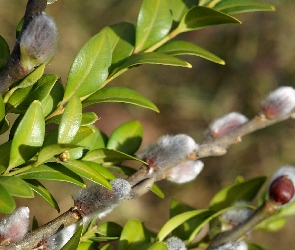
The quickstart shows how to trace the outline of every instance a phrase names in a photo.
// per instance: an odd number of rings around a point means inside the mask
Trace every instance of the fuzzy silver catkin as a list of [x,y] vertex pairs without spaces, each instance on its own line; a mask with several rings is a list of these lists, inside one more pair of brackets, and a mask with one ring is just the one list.
[[217,138],[222,136],[223,135],[248,122],[248,118],[245,116],[239,113],[235,112],[231,112],[231,113],[225,115],[213,121],[209,126],[209,133],[213,138]]
[[54,55],[56,50],[58,37],[58,33],[56,25],[54,19],[48,15],[44,12],[32,18],[32,19],[23,33],[20,39],[20,50],[21,54],[20,59],[23,66],[27,71],[31,71],[37,66],[43,63],[47,63],[51,60]]
[[141,159],[142,159],[148,163],[151,168],[162,168],[168,165],[174,165],[172,164],[178,165],[177,163],[182,159],[186,157],[199,147],[197,143],[189,136],[184,134],[179,134],[174,136],[168,135],[163,136],[158,139],[156,143],[147,147],[141,152],[136,156]]
[[272,118],[284,115],[290,113],[295,107],[295,89],[289,86],[283,86],[270,93],[265,99],[261,101],[260,105],[263,113],[266,117],[271,118]]
[[202,170],[204,166],[203,162],[199,160],[195,161],[188,161],[174,167],[167,172],[166,179],[169,181],[179,184],[181,184],[189,182],[195,179],[199,174]]
[[24,237],[28,230],[29,226],[29,215],[30,211],[28,207],[18,207],[14,212],[7,216],[3,218],[0,222],[0,242],[4,240],[10,243],[16,242],[20,241]]
[[168,250],[185,250],[187,249],[183,241],[180,239],[176,237],[172,237],[168,239],[166,243],[167,245]]
[[80,212],[83,217],[83,222],[87,222],[92,219],[96,217],[101,218],[103,217],[114,209],[126,195],[130,192],[131,188],[130,184],[126,180],[120,179],[116,179],[109,182],[112,186],[112,190],[109,190],[99,185],[92,185],[86,188],[87,189],[82,189],[73,196],[75,206]]

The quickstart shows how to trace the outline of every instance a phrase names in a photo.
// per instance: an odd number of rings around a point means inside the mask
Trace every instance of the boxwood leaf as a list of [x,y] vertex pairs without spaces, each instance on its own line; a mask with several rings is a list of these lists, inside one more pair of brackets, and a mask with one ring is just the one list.
[[80,97],[88,96],[98,90],[106,79],[108,75],[108,70],[111,64],[112,58],[112,53],[106,32],[100,32],[89,40],[83,47],[78,54],[75,59],[71,67],[69,74],[64,96],[64,103],[70,100],[73,95]]
[[82,101],[83,108],[84,107],[91,105],[95,103],[110,102],[121,102],[133,104],[159,112],[159,111],[155,104],[154,104],[148,99],[134,90],[124,87],[104,87],[91,95],[86,99]]
[[107,80],[109,81],[113,79],[127,70],[131,67],[134,66],[142,64],[157,64],[173,66],[177,66],[191,68],[192,66],[188,63],[178,58],[168,55],[162,53],[154,52],[150,52],[148,53],[136,54],[132,56],[121,65],[113,71],[109,79]]
[[84,187],[85,185],[81,177],[79,176],[75,173],[66,168],[60,164],[54,163],[47,163],[46,165],[42,165],[35,167],[33,167],[25,171],[18,174],[16,175],[19,177],[23,179],[37,179],[48,180],[63,181],[75,184]]
[[97,233],[104,236],[113,237],[120,237],[123,228],[120,225],[113,222],[105,222],[101,224],[97,227]]
[[155,51],[162,53],[174,56],[179,55],[191,55],[198,56],[213,62],[224,65],[226,63],[222,59],[210,52],[192,43],[184,41],[172,41],[165,44]]
[[136,38],[135,53],[146,49],[158,42],[166,36],[169,32],[171,28],[172,24],[172,17],[169,8],[168,2],[165,0],[143,0],[143,2],[137,19],[136,30]]
[[[94,123],[99,119],[95,113],[93,112],[84,112],[86,113],[82,113],[82,115],[81,126],[85,126],[90,125]],[[60,122],[62,115],[57,115],[59,116],[55,116],[50,119],[46,121],[46,124],[60,124]]]
[[41,105],[39,101],[34,101],[30,106],[23,118],[20,122],[17,128],[14,136],[12,142],[10,155],[9,166],[9,170],[25,162],[30,159],[36,154],[43,143],[45,132],[45,123],[44,119]]
[[54,198],[46,188],[38,181],[33,179],[34,180],[25,180],[31,188],[33,190],[42,197],[54,208],[59,212],[60,212],[60,210],[58,204]]
[[146,250],[169,250],[166,244],[162,242],[157,242],[155,243]]
[[106,179],[111,180],[115,179],[116,177],[105,167],[97,163],[88,161],[81,161],[83,162],[90,166]]
[[175,22],[179,22],[185,13],[192,7],[197,5],[197,1],[195,0],[169,0],[168,2],[171,10],[173,19]]
[[180,22],[179,26],[176,28],[181,32],[185,32],[193,30],[197,30],[210,26],[221,24],[235,23],[239,23],[241,22],[237,19],[233,17],[218,11],[214,10],[210,8],[200,6],[196,6],[196,7],[191,8],[183,17]]
[[222,209],[230,206],[236,201],[252,201],[252,200],[256,195],[264,183],[266,179],[266,177],[257,177],[243,182],[234,184],[227,187],[226,187],[218,192],[212,199],[209,206],[211,210],[218,211]]
[[0,165],[7,167],[8,167],[9,163],[10,153],[12,141],[8,141],[4,143],[5,144],[0,145],[0,153],[1,151],[0,158]]
[[247,241],[248,249],[249,250],[264,250],[266,249],[252,242]]
[[149,237],[147,231],[144,226],[143,223],[136,219],[130,219],[125,225],[123,229],[121,234],[119,243],[118,250],[123,250],[132,248],[136,249],[138,248],[133,248],[137,245],[144,243],[149,242]]
[[5,110],[5,105],[2,97],[0,94],[0,127],[1,127],[3,126],[6,113]]
[[165,198],[165,194],[164,193],[157,184],[154,183],[151,189],[151,191],[159,197],[163,199]]
[[99,250],[114,250],[114,247],[112,245],[108,244],[106,245],[105,245]]
[[4,134],[5,132],[9,130],[10,126],[10,123],[8,119],[7,120],[7,116],[5,116],[3,122],[2,126],[0,130],[0,134]]
[[228,14],[234,14],[247,12],[264,11],[274,11],[275,7],[271,5],[254,0],[250,0],[246,1],[242,0],[224,0],[214,5],[214,9],[222,12]]
[[9,214],[14,211],[15,207],[16,207],[14,199],[13,199],[9,193],[1,183],[0,184],[0,213],[5,214]]
[[0,35],[0,73],[1,71],[5,66],[7,62],[9,57],[10,57],[10,52],[9,47],[7,43],[4,38]]
[[115,24],[104,28],[107,34],[109,41],[112,53],[112,65],[110,69],[110,72],[132,54],[134,50],[135,38],[135,28],[133,24],[127,22],[123,22],[121,23]]
[[[97,250],[97,244],[93,242],[82,242],[84,241],[80,242],[79,246],[78,246],[77,250]],[[104,249],[105,245],[103,248],[100,248],[101,250]]]
[[107,148],[112,149],[123,152],[127,154],[132,155],[137,151],[141,144],[142,140],[143,130],[142,126],[138,121],[134,120],[132,120],[124,123],[118,127],[114,130],[109,138],[107,145]]
[[0,184],[4,186],[11,196],[15,196],[25,198],[33,198],[34,196],[34,194],[29,185],[24,181],[20,178],[15,176],[11,177],[12,176],[0,176]]
[[122,152],[110,149],[102,148],[103,149],[98,149],[91,151],[85,155],[82,159],[86,161],[91,161],[100,164],[107,162],[121,162],[125,160],[135,160],[144,163],[142,160],[136,158]]
[[104,177],[98,172],[93,168],[92,169],[91,164],[88,164],[87,161],[75,160],[70,160],[67,162],[62,162],[62,164],[73,172],[83,177],[92,181],[105,187],[109,189],[112,189],[112,187],[106,179],[105,177]]
[[75,96],[71,98],[71,99],[68,103],[63,113],[61,118],[60,123],[58,130],[58,143],[61,144],[70,144],[73,139],[78,131],[81,124],[82,118],[82,105],[79,98]]
[[76,231],[70,239],[61,249],[62,250],[70,250],[77,249],[80,243],[80,239],[82,235],[83,227],[83,225],[81,225]]

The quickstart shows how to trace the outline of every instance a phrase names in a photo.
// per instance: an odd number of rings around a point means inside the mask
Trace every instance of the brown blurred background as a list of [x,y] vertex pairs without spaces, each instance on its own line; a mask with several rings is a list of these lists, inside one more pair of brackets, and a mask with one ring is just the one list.
[[[184,34],[182,38],[204,47],[227,61],[224,67],[197,57],[181,57],[193,65],[192,69],[163,66],[141,66],[130,70],[110,84],[116,86],[127,86],[143,94],[154,102],[161,109],[161,114],[126,104],[104,104],[91,107],[102,118],[95,124],[108,135],[120,124],[128,120],[137,119],[143,124],[144,130],[143,146],[153,142],[161,135],[166,134],[187,133],[201,143],[205,138],[203,132],[211,121],[231,111],[241,112],[250,118],[259,112],[259,101],[278,86],[287,85],[294,86],[295,78],[294,68],[295,58],[295,2],[290,0],[281,1],[275,0],[266,1],[276,6],[277,12],[264,12],[236,15],[244,23],[240,25],[222,25]],[[278,167],[284,164],[295,164],[294,152],[295,122],[290,120],[257,132],[244,138],[242,143],[231,148],[226,156],[204,159],[205,168],[198,178],[191,183],[179,186],[163,181],[159,183],[167,196],[163,201],[151,193],[133,201],[125,202],[105,219],[118,222],[122,225],[130,218],[139,218],[149,228],[158,230],[168,218],[169,203],[172,197],[197,208],[206,208],[210,200],[219,189],[233,183],[237,175],[249,178],[261,175],[271,176]],[[127,0],[61,0],[47,7],[47,12],[55,18],[60,32],[59,51],[46,71],[62,77],[64,83],[67,78],[67,73],[76,54],[85,43],[105,26],[122,21],[135,23],[141,1]],[[0,0],[0,33],[7,41],[12,49],[15,39],[15,28],[23,14],[26,1],[10,0]],[[285,228],[279,232],[272,234],[255,232],[251,239],[268,249],[290,250],[294,244],[295,218],[290,218]],[[77,189],[74,185],[43,182],[60,204],[62,213],[72,205],[71,195]],[[25,205],[29,201],[29,206],[41,225],[58,215],[43,199],[37,196],[34,200],[18,200],[18,205]]]

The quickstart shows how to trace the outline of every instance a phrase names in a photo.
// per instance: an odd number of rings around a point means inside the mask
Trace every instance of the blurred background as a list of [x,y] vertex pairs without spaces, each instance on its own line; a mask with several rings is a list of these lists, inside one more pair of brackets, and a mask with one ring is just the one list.
[[[109,84],[115,86],[126,86],[143,94],[154,102],[160,110],[159,114],[152,111],[126,104],[110,103],[97,105],[90,108],[101,118],[95,125],[108,135],[119,125],[128,120],[137,119],[143,124],[144,130],[143,146],[151,143],[164,134],[186,133],[194,138],[199,143],[205,139],[204,132],[211,121],[227,113],[234,111],[240,112],[250,118],[259,113],[259,103],[269,92],[283,85],[295,86],[295,74],[294,70],[295,56],[295,2],[290,0],[265,0],[276,7],[276,12],[262,12],[241,14],[235,16],[242,21],[243,25],[222,25],[184,34],[179,37],[203,47],[219,56],[227,62],[225,66],[212,63],[201,58],[189,56],[181,57],[192,64],[192,69],[163,66],[142,66],[133,68]],[[206,167],[194,182],[180,186],[163,181],[158,184],[165,191],[166,197],[163,201],[151,193],[132,201],[121,204],[106,220],[116,222],[122,225],[130,218],[139,218],[150,229],[158,230],[168,218],[169,204],[172,197],[197,209],[206,207],[215,193],[222,188],[233,183],[239,174],[246,179],[261,175],[271,176],[279,166],[286,164],[295,165],[294,151],[295,141],[295,120],[289,120],[243,138],[243,142],[230,148],[227,154],[223,157],[203,159]],[[57,74],[65,84],[70,66],[80,48],[94,35],[100,31],[104,26],[123,21],[135,23],[141,2],[132,0],[61,0],[47,7],[47,12],[55,18],[60,34],[58,53],[46,70],[47,73]],[[0,33],[12,48],[15,41],[15,29],[24,12],[26,1],[0,0]],[[290,218],[285,228],[275,234],[254,232],[251,239],[267,249],[277,249],[284,250],[291,249],[295,242],[293,233],[295,229],[295,218]],[[59,214],[37,195],[33,200],[18,200],[18,205],[28,205],[31,209],[31,215],[35,215],[40,224],[44,224]],[[43,182],[57,200],[63,213],[72,205],[71,195],[78,188],[73,185]]]

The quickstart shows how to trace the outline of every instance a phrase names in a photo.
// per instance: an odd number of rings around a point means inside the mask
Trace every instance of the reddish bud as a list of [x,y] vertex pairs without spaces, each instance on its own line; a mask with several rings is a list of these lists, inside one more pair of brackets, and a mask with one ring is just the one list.
[[271,93],[263,100],[262,100],[260,105],[263,113],[266,117],[271,118],[272,118],[284,115],[289,113],[294,109],[295,105],[295,89],[291,87],[280,87]]
[[236,112],[232,112],[228,114],[223,116],[222,117],[215,120],[209,125],[209,133],[213,138],[217,138],[222,136],[227,133],[248,122],[248,118],[241,114]]
[[277,205],[281,206],[289,203],[294,200],[295,188],[295,168],[291,166],[284,166],[279,169],[273,176],[270,182],[269,189],[268,187],[268,192],[270,200],[276,203],[276,205]]

